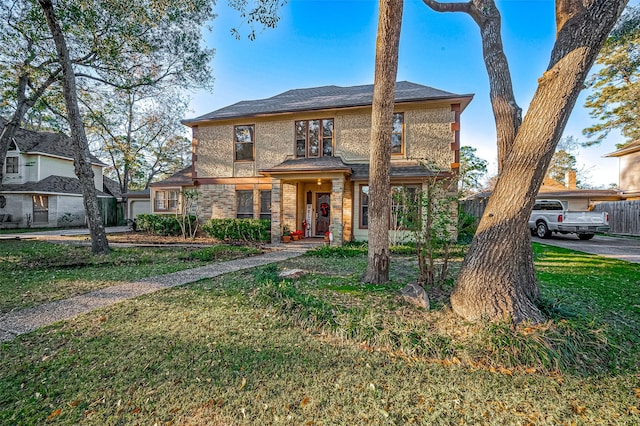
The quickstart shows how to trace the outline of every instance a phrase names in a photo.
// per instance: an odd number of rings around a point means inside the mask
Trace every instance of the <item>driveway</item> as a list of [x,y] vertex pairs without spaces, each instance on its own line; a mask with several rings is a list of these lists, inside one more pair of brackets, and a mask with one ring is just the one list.
[[566,235],[555,235],[547,239],[541,239],[536,236],[532,236],[532,241],[540,243],[569,249],[586,253],[599,255],[605,257],[613,258],[636,263],[640,263],[640,239],[617,237],[612,237],[596,235],[592,240],[584,241],[578,239],[575,235],[568,234]]
[[[89,234],[88,228],[75,228],[52,230],[48,230],[44,228],[41,230],[36,230],[32,232],[18,233],[12,233],[0,234],[0,239],[46,239],[58,237],[85,235]],[[118,226],[116,227],[105,227],[105,231],[107,234],[112,233],[117,233],[126,232],[130,230],[128,226]]]

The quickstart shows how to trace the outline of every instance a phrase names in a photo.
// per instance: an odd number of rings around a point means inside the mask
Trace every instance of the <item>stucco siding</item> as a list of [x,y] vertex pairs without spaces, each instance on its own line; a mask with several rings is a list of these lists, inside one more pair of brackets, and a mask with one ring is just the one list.
[[341,156],[346,162],[361,162],[369,160],[369,144],[371,136],[371,114],[361,114],[346,114],[337,116],[335,126],[334,134],[336,145],[336,154]]
[[216,125],[214,126],[201,126],[194,130],[194,137],[197,141],[196,150],[197,156],[197,160],[195,164],[195,170],[199,178],[206,177],[233,177],[233,158],[234,154],[233,125]]
[[272,167],[277,165],[284,161],[288,155],[294,155],[294,119],[288,120],[256,123],[256,169],[258,170]]
[[438,109],[416,110],[405,111],[405,132],[406,154],[407,158],[418,159],[424,159],[435,164],[439,168],[447,170],[454,161],[454,154],[451,148],[451,144],[455,142],[455,135],[451,128],[451,123],[454,122],[454,113],[444,107]]
[[640,190],[640,151],[619,157],[620,172],[619,179],[619,188],[626,191],[636,191]]

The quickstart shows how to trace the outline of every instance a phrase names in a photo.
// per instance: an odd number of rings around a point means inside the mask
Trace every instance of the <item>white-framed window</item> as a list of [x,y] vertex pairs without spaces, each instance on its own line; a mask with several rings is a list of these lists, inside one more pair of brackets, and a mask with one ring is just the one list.
[[154,210],[157,211],[176,211],[178,202],[179,191],[175,190],[166,190],[162,191],[155,191]]
[[48,214],[48,196],[36,194],[32,196],[33,204],[33,223],[45,223],[49,221]]
[[8,174],[17,174],[19,171],[19,157],[15,156],[7,156],[6,159],[5,173]]

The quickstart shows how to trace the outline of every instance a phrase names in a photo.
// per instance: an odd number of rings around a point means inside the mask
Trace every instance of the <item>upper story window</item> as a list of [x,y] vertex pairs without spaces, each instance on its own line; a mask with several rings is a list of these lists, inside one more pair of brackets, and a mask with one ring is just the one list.
[[18,170],[19,160],[17,156],[13,156],[9,157],[6,157],[6,174],[14,174],[18,173]]
[[393,113],[392,128],[391,151],[391,155],[400,155],[404,154],[404,113]]
[[317,120],[303,120],[295,122],[296,154],[296,158],[310,157],[333,156],[334,146],[333,147],[334,119],[319,119]]
[[242,125],[240,126],[235,126],[234,129],[235,153],[235,161],[254,161],[255,126],[253,125]]

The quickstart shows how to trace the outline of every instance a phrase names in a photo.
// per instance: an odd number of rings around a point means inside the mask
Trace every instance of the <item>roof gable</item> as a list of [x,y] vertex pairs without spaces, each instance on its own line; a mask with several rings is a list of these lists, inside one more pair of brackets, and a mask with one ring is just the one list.
[[[205,121],[254,116],[258,115],[320,110],[325,109],[355,107],[372,105],[374,85],[365,85],[346,87],[332,85],[312,88],[290,90],[267,99],[244,101],[225,107],[193,119],[183,120],[183,124],[187,125]],[[461,95],[406,81],[396,82],[395,102],[408,102],[443,99],[451,99],[465,97],[470,98],[474,95]]]
[[[72,143],[72,139],[68,136],[62,133],[42,132],[34,131],[22,128],[18,128],[12,142],[14,142],[19,152],[27,154],[40,154],[60,157],[72,160],[74,149]],[[95,164],[104,165],[98,158],[90,154],[90,161]],[[4,127],[6,120],[0,117],[0,128]]]

